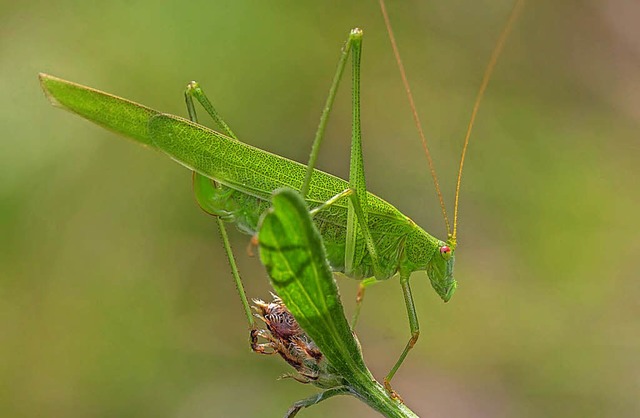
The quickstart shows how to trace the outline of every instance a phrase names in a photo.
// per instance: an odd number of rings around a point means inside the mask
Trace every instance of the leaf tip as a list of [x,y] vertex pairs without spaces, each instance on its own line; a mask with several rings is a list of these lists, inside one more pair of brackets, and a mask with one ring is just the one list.
[[38,74],[38,78],[42,89],[46,97],[52,105],[58,107],[62,107],[61,103],[58,100],[53,94],[51,90],[51,85],[56,82],[60,80],[56,77],[42,72]]

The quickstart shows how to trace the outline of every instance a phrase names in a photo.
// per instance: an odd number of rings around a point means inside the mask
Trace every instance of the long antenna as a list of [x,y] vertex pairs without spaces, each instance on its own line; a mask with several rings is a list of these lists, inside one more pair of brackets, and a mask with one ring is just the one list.
[[497,61],[515,21],[523,8],[524,0],[517,0],[501,33],[495,46],[485,70],[481,84],[473,108],[466,134],[461,156],[456,186],[454,210],[454,220],[453,233],[451,237],[451,241],[455,246],[457,233],[457,224],[459,200],[459,194],[463,167],[471,133],[478,111],[481,100],[487,87],[492,73],[495,67]]
[[[447,215],[443,197],[440,188],[432,158],[428,148],[426,138],[417,111],[404,66],[401,58],[399,52],[388,14],[384,0],[379,0],[380,7],[396,61],[409,102],[415,124],[422,143],[423,149],[427,158],[431,176],[432,176],[446,226],[448,236],[451,236],[451,232],[450,223]],[[454,225],[454,236],[455,234],[455,223]]]

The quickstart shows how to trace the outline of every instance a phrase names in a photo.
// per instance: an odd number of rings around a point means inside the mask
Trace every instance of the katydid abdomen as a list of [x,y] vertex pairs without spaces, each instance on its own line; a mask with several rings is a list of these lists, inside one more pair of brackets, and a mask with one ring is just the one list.
[[[183,165],[221,184],[219,195],[214,204],[221,213],[227,213],[240,230],[251,234],[257,231],[260,214],[270,206],[269,198],[274,190],[284,187],[301,190],[307,166],[299,163],[245,144],[202,126],[172,115],[153,116],[149,124],[149,133],[155,145]],[[392,276],[401,268],[407,272],[425,270],[430,261],[444,243],[429,234],[389,203],[368,191],[368,225],[374,240],[381,269],[376,277],[382,280]],[[356,242],[352,271],[345,273],[345,249],[348,206],[345,198],[317,212],[314,219],[322,235],[332,269],[358,279],[371,277],[373,273],[373,264],[363,238],[359,236]],[[319,170],[314,170],[306,199],[311,209],[321,205],[342,191],[349,189],[349,182]]]

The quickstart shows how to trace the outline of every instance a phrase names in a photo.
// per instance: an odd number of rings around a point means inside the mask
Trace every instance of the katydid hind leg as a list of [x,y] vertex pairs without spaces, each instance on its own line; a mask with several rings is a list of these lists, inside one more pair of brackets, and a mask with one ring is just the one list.
[[411,334],[410,338],[400,356],[384,380],[384,385],[388,392],[395,396],[397,396],[391,387],[390,383],[395,374],[404,361],[408,353],[413,347],[418,339],[420,332],[417,314],[413,298],[409,281],[409,274],[405,274],[401,273],[400,281],[407,310]]
[[[216,200],[222,197],[221,195],[222,191],[212,180],[195,172],[193,174],[193,184],[197,202],[204,211],[215,216],[228,260],[237,290],[239,294],[245,315],[247,319],[249,328],[253,331],[256,327],[252,312],[237,266],[223,219],[228,213],[221,212],[215,204]],[[235,136],[228,126],[213,107],[196,82],[191,82],[185,91],[185,99],[190,120],[197,123],[198,121],[193,100],[193,96],[199,101],[214,120],[229,136],[235,138]]]
[[353,264],[356,259],[356,238],[360,230],[365,240],[365,244],[371,259],[374,275],[380,279],[384,278],[380,275],[379,261],[375,244],[368,226],[368,201],[364,169],[360,115],[360,65],[362,45],[362,31],[358,29],[353,29],[350,34],[350,40],[352,59],[352,132],[350,166],[349,184],[354,193],[350,196],[347,220],[347,227],[345,253],[345,272],[349,275],[355,269]]

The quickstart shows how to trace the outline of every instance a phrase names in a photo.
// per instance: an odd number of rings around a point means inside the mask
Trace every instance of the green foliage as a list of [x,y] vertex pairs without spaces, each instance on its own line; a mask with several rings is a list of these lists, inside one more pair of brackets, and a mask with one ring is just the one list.
[[333,276],[329,267],[321,237],[310,216],[304,200],[298,193],[290,189],[281,189],[273,193],[272,208],[267,211],[262,219],[259,234],[260,257],[268,272],[273,286],[300,325],[316,344],[336,372],[344,378],[351,393],[388,417],[410,417],[415,416],[400,400],[391,397],[375,380],[365,365],[359,345],[348,324]]
[[280,189],[273,194],[272,208],[263,217],[259,233],[260,257],[268,272],[275,290],[301,326],[314,341],[340,374],[347,375],[353,372],[363,373],[367,372],[356,340],[345,317],[344,312],[332,274],[328,265],[321,237],[310,217],[305,203],[296,191],[288,189]]

